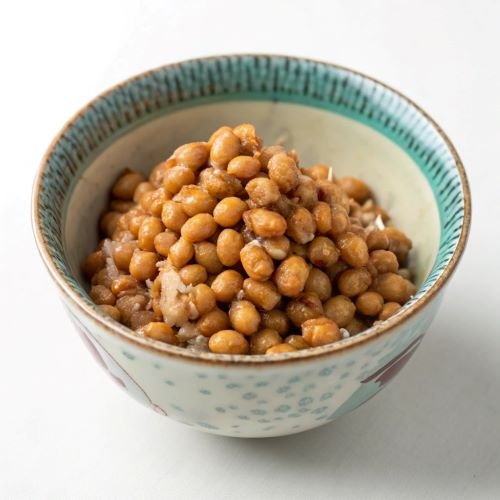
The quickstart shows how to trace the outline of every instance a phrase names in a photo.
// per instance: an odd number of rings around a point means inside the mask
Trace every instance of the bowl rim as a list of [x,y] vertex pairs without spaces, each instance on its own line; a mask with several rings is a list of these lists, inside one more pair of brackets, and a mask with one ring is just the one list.
[[[364,73],[345,66],[305,57],[266,53],[229,53],[188,59],[159,66],[136,74],[106,89],[84,105],[65,123],[46,149],[36,173],[32,191],[31,223],[38,251],[52,279],[61,291],[87,318],[117,337],[156,354],[188,361],[222,365],[241,366],[265,366],[308,361],[329,355],[340,354],[350,349],[382,336],[395,332],[396,327],[402,324],[419,312],[438,294],[454,272],[463,254],[470,233],[471,215],[471,197],[468,179],[462,162],[455,147],[440,125],[424,110],[412,100],[395,88]],[[161,70],[167,70],[186,63],[215,60],[230,57],[259,57],[280,58],[324,65],[359,76],[387,89],[419,112],[430,124],[444,142],[453,159],[463,193],[463,220],[460,235],[452,256],[435,281],[423,295],[407,308],[379,324],[373,326],[357,335],[327,345],[294,352],[277,354],[273,356],[261,355],[239,355],[219,354],[207,352],[197,353],[184,348],[173,346],[138,335],[134,331],[115,321],[96,306],[91,306],[84,301],[68,283],[53,261],[41,229],[39,199],[41,182],[48,165],[48,161],[57,144],[74,123],[100,100],[110,95],[123,86]]]

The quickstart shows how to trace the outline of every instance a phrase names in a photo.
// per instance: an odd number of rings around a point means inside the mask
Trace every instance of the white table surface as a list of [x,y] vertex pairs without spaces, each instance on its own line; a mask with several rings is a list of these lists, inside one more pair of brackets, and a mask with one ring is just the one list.
[[[0,325],[0,499],[186,499],[461,498],[500,498],[500,229],[499,165],[500,125],[500,2],[488,1],[379,1],[375,2],[305,1],[210,1],[142,2],[102,0],[98,2],[6,2],[0,9],[1,92],[0,123],[1,150]],[[416,356],[388,388],[358,410],[325,427],[295,436],[265,440],[238,440],[202,434],[157,415],[132,401],[110,382],[78,340],[34,247],[29,220],[31,181],[43,151],[65,120],[98,92],[132,74],[168,62],[203,55],[237,51],[286,53],[333,61],[366,72],[404,91],[432,114],[454,140],[469,174],[473,195],[473,225],[469,245],[437,317]]]

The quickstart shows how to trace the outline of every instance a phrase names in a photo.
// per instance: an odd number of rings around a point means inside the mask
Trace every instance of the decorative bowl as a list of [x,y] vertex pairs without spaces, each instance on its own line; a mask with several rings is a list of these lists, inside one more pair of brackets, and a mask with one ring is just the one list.
[[[400,370],[416,350],[437,311],[446,285],[465,247],[470,224],[470,196],[465,172],[455,149],[440,127],[421,109],[397,91],[363,74],[331,64],[291,57],[267,55],[232,55],[197,59],[169,65],[135,76],[95,98],[67,123],[46,152],[36,177],[33,195],[33,227],[40,254],[82,339],[112,378],[133,397],[161,413],[197,429],[228,436],[263,437],[291,434],[320,426],[361,405],[385,386]],[[339,176],[348,173],[365,179],[396,222],[413,240],[412,267],[417,278],[418,292],[395,316],[357,335],[323,347],[271,356],[200,354],[145,338],[111,319],[90,301],[80,269],[81,260],[96,244],[95,226],[106,201],[109,187],[125,165],[147,172],[181,143],[205,139],[211,131],[224,124],[235,125],[242,122],[252,122],[268,145],[280,137],[300,152],[302,166],[321,161],[330,164]]]

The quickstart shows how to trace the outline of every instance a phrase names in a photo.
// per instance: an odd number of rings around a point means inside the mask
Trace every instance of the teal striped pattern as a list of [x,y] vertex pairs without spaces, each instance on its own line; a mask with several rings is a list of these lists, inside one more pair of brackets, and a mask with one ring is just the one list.
[[433,124],[406,99],[378,82],[348,70],[327,64],[297,58],[259,55],[242,55],[199,59],[157,69],[139,76],[99,97],[67,127],[60,139],[49,154],[39,193],[40,221],[41,231],[56,267],[75,290],[89,303],[87,296],[66,265],[62,235],[64,211],[73,187],[93,157],[119,136],[155,117],[180,109],[211,102],[231,100],[267,100],[296,103],[320,108],[352,118],[373,128],[395,142],[413,158],[431,185],[439,207],[441,230],[439,252],[432,270],[411,303],[423,295],[433,284],[450,261],[458,243],[464,220],[464,191],[452,151]]

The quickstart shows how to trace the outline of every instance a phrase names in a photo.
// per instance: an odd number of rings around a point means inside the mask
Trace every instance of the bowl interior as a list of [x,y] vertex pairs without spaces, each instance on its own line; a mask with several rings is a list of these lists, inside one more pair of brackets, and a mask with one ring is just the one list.
[[298,149],[302,167],[319,162],[331,165],[335,175],[355,175],[365,180],[374,189],[377,199],[391,214],[395,223],[407,233],[414,242],[411,265],[420,286],[431,271],[439,246],[439,212],[430,185],[414,160],[397,145],[375,130],[351,118],[320,109],[297,104],[262,101],[233,101],[231,102],[206,104],[175,112],[143,124],[124,135],[104,149],[87,167],[84,174],[76,185],[69,202],[66,219],[64,237],[67,258],[73,274],[83,283],[79,268],[85,256],[95,248],[97,241],[96,227],[99,216],[105,208],[110,186],[124,168],[129,167],[149,173],[153,166],[170,155],[178,145],[191,141],[206,140],[215,129],[224,124],[235,125],[242,122],[252,122],[268,146],[281,139],[287,147]]
[[94,307],[88,297],[79,269],[84,255],[93,249],[97,241],[96,222],[106,203],[108,189],[120,171],[127,166],[147,172],[181,143],[204,139],[221,124],[254,123],[267,145],[283,138],[287,146],[298,149],[303,167],[318,162],[331,164],[336,175],[352,174],[361,177],[372,186],[380,203],[389,210],[396,224],[409,234],[414,243],[411,265],[416,273],[419,290],[404,309],[419,301],[429,289],[438,290],[440,279],[457,261],[468,233],[470,213],[466,178],[455,151],[440,129],[420,110],[403,96],[370,78],[337,66],[288,57],[257,55],[238,55],[200,59],[164,67],[138,76],[98,97],[78,114],[62,131],[45,156],[35,184],[34,197],[34,227],[42,254],[51,273],[76,301],[88,308]]

